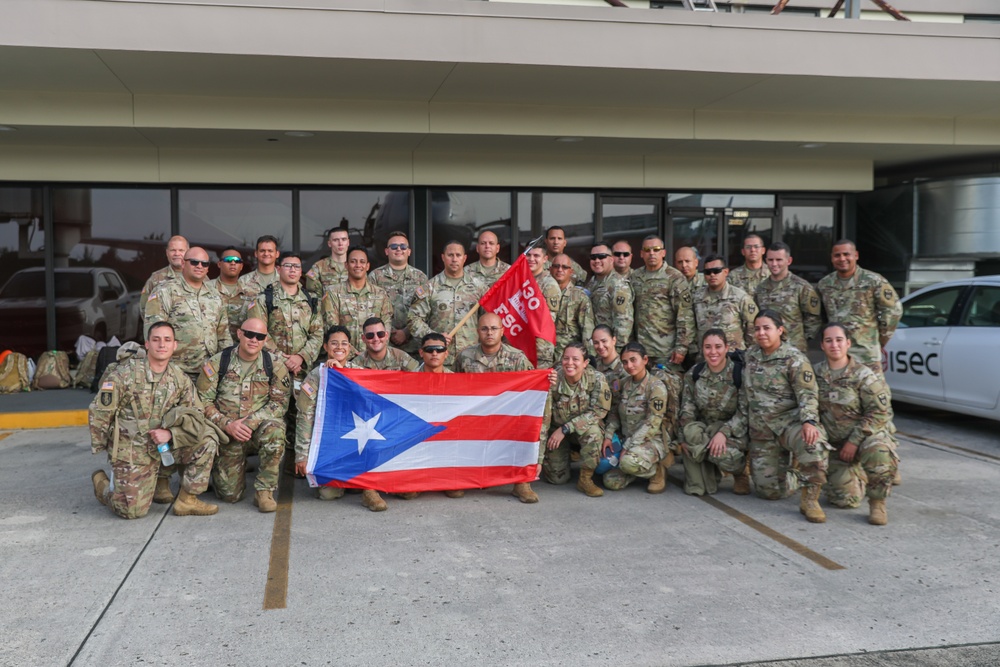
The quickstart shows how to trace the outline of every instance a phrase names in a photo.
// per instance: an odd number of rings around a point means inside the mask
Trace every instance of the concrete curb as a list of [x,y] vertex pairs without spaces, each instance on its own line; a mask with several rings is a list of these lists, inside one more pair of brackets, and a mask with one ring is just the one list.
[[84,426],[88,425],[88,410],[83,409],[75,410],[42,411],[32,412],[16,412],[0,414],[0,429],[11,430],[54,428]]

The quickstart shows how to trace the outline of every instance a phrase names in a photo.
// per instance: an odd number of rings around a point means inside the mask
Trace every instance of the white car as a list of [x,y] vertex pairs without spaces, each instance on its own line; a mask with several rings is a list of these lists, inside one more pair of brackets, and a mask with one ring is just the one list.
[[883,353],[883,368],[894,399],[904,402],[987,418],[1000,420],[1000,275],[942,282],[916,291],[902,300],[903,314],[899,326]]

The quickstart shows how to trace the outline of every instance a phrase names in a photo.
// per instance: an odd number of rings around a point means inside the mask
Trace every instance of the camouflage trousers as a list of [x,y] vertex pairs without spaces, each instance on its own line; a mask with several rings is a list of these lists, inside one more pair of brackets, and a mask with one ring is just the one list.
[[858,448],[852,463],[843,462],[835,451],[830,454],[825,494],[830,503],[840,508],[857,508],[866,494],[869,499],[885,499],[889,495],[897,467],[898,461],[895,451],[895,444],[889,436],[882,434],[875,434],[865,439]]
[[687,446],[687,453],[680,456],[685,470],[684,493],[691,495],[716,494],[723,472],[737,474],[744,471],[746,456],[741,446],[745,443],[734,438],[728,438],[725,452],[719,457],[708,454],[708,443],[723,426],[723,422],[714,422],[707,424],[700,422],[692,422],[683,428],[683,440]]
[[[118,460],[112,460],[112,451],[108,452],[112,473],[112,484],[109,490],[108,506],[120,517],[128,519],[140,518],[148,513],[154,493],[157,479],[161,466],[160,456],[152,442],[132,445],[121,442],[118,451]],[[180,488],[192,495],[199,495],[207,489],[213,460],[216,453],[216,441],[207,439],[196,448],[192,447],[172,448],[171,451],[176,461],[183,466]]]
[[[554,450],[545,450],[542,466],[542,471],[545,481],[551,484],[564,484],[569,482],[571,477],[570,462],[571,445],[576,444],[580,445],[581,463],[582,468],[596,469],[600,459],[600,449],[603,443],[603,431],[599,424],[595,424],[580,433],[572,433],[564,437],[558,448]],[[549,435],[555,432],[562,425],[555,425],[550,431]]]
[[[794,493],[799,483],[803,486],[821,486],[826,483],[829,447],[822,429],[820,439],[813,445],[807,445],[803,437],[801,424],[792,424],[777,434],[766,427],[755,428],[751,426],[750,433],[749,456],[751,464],[751,473],[756,493],[759,497],[773,500],[787,497]],[[789,461],[791,455],[797,462],[796,468],[792,468]]]
[[226,444],[218,444],[218,453],[212,473],[212,481],[216,497],[225,502],[235,503],[242,499],[246,485],[246,457],[255,453],[259,455],[259,467],[254,486],[257,491],[273,491],[277,488],[280,471],[280,465],[285,445],[285,425],[283,421],[268,420],[261,423],[254,431],[250,440],[246,442],[238,442],[231,440]]
[[638,444],[623,448],[619,460],[618,467],[608,471],[602,476],[602,482],[605,488],[613,490],[620,490],[632,483],[637,478],[652,478],[656,473],[657,467],[662,455],[662,443],[651,439]]

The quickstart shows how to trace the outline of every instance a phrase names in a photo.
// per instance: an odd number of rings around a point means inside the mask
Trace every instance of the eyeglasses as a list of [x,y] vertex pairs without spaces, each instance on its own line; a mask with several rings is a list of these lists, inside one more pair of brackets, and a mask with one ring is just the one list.
[[494,326],[493,327],[487,326],[478,327],[480,331],[484,333],[497,332],[502,331],[502,327]]
[[186,261],[193,266],[195,266],[207,268],[211,265],[211,261],[205,260],[188,259],[184,261]]
[[760,244],[748,244],[743,246],[743,249],[749,250],[758,249],[762,249],[764,246]]
[[644,247],[640,250],[645,253],[650,253],[662,251],[665,248],[662,246],[653,246],[649,247]]
[[614,251],[613,254],[614,256],[619,258],[628,257],[632,255],[632,253],[631,252],[623,251]]
[[573,268],[569,265],[561,264],[553,264],[549,266],[553,270],[569,270]]
[[702,270],[703,274],[708,275],[714,275],[722,273],[726,269],[722,267],[715,267],[713,268],[706,268]]
[[594,253],[590,255],[590,260],[602,260],[611,257],[611,254],[607,253]]
[[447,348],[443,346],[430,346],[426,347],[422,347],[422,351],[429,354],[442,354],[446,352]]
[[301,264],[284,263],[279,266],[287,270],[301,270],[302,268]]
[[365,332],[363,335],[366,340],[372,340],[378,337],[379,339],[387,337],[387,332],[383,330],[372,332]]
[[409,247],[408,244],[402,243],[392,243],[387,246],[389,250],[398,251],[404,251],[410,248]]
[[229,256],[225,257],[220,260],[224,263],[234,264],[243,263],[243,261],[240,257]]
[[241,331],[246,338],[253,340],[264,341],[267,337],[268,334],[241,329]]

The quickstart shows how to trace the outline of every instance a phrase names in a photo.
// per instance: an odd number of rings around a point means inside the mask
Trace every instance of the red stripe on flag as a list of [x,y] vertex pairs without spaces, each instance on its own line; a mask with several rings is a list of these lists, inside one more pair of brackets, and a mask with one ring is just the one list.
[[388,493],[402,493],[431,490],[436,491],[485,488],[520,483],[531,483],[537,479],[537,464],[522,467],[504,466],[457,468],[437,468],[379,473],[365,473],[345,482],[334,481],[327,485],[344,488],[373,489]]
[[451,395],[494,396],[509,391],[525,391],[530,390],[549,391],[548,369],[514,372],[475,374],[456,373],[450,374],[433,374],[392,371],[350,369],[335,369],[347,377],[373,392],[380,395],[405,394],[426,395],[430,397],[434,395]]
[[494,416],[461,416],[444,423],[445,430],[430,437],[424,442],[439,441],[488,441],[496,439],[537,442],[543,421],[542,417],[498,415]]

